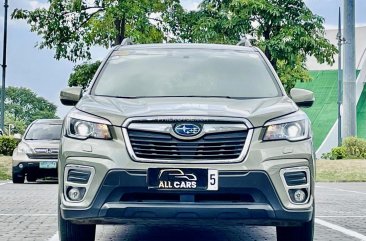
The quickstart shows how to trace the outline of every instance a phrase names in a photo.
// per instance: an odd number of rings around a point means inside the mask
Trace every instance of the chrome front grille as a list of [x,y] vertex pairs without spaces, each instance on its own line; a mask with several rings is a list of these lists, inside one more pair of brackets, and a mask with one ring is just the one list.
[[186,141],[177,139],[169,134],[157,133],[145,131],[140,131],[130,130],[128,133],[133,150],[136,156],[140,158],[162,159],[208,159],[212,160],[231,159],[238,158],[242,152],[248,132],[246,131],[239,131],[228,133],[208,134],[198,139]]
[[35,148],[33,153],[27,153],[27,156],[31,159],[57,159],[58,157],[59,149],[57,148]]
[[[148,162],[193,163],[210,163],[233,162],[238,162],[243,160],[248,150],[252,134],[252,130],[249,123],[237,118],[227,119],[217,118],[219,119],[208,119],[200,120],[192,118],[188,120],[180,118],[177,120],[168,120],[162,121],[141,119],[135,120],[130,120],[123,128],[123,132],[128,150],[131,156],[135,161]],[[173,130],[175,125],[183,122],[187,122],[196,124],[202,127],[202,132],[194,137],[187,138],[178,136]]]

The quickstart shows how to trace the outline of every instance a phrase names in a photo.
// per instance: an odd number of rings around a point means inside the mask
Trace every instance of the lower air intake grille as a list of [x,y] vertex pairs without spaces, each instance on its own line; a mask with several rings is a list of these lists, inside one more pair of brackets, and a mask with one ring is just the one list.
[[[199,193],[197,194],[190,194],[192,197],[192,202],[201,203],[221,203],[219,202],[226,203],[251,203],[255,202],[254,198],[249,194],[243,193],[239,194],[221,193],[212,194],[204,193]],[[181,202],[184,195],[180,195],[179,193],[124,193],[119,201],[126,202]]]
[[27,156],[31,159],[56,159],[58,158],[58,154],[35,154],[31,153],[33,154],[27,154]]

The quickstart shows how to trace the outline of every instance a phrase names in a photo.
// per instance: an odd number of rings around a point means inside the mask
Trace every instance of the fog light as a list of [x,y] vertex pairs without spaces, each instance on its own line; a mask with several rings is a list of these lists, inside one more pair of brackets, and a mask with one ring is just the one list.
[[71,188],[68,193],[68,197],[72,200],[75,201],[80,199],[81,194],[78,188]]
[[19,168],[23,169],[21,168],[23,168],[23,164],[19,164]]
[[305,201],[306,200],[306,196],[307,196],[305,192],[302,190],[296,190],[294,193],[294,199],[295,201],[300,203]]
[[67,197],[72,201],[81,201],[85,193],[85,188],[81,187],[70,187],[70,188],[67,193]]

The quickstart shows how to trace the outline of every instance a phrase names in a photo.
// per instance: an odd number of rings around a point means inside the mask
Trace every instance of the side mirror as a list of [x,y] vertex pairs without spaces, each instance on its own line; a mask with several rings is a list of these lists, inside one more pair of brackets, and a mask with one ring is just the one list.
[[314,93],[311,91],[303,89],[296,88],[292,88],[290,92],[290,95],[293,101],[300,107],[311,107],[313,104],[315,100]]
[[16,135],[15,133],[13,137],[15,138],[13,139],[20,140],[22,139],[22,135],[18,133],[16,133]]
[[82,96],[82,91],[83,91],[81,87],[68,87],[70,88],[66,88],[60,92],[60,100],[63,105],[70,106],[75,106],[81,98]]

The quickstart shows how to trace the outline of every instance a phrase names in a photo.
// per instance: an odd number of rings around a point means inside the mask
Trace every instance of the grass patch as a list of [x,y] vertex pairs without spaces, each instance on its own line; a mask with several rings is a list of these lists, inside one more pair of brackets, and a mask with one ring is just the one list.
[[316,180],[319,182],[366,182],[366,160],[317,160],[317,176]]
[[[316,180],[319,182],[366,182],[366,160],[317,160],[317,176]],[[7,180],[11,179],[11,174],[12,160],[11,156],[0,156],[0,180]]]
[[7,180],[11,179],[11,174],[12,160],[11,156],[0,156],[0,180]]

